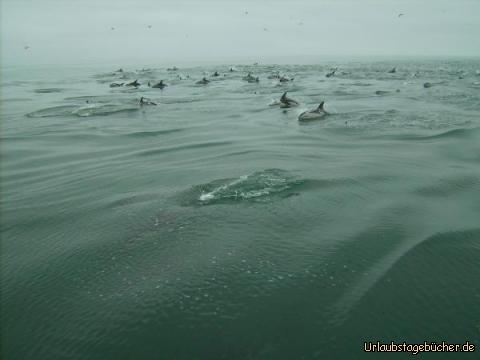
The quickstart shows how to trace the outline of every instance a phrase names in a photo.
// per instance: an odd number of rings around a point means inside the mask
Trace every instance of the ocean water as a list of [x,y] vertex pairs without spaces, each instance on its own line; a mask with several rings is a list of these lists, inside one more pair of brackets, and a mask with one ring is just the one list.
[[[472,354],[429,353],[416,356],[439,359],[476,358],[480,344],[480,59],[388,62],[344,62],[313,65],[237,65],[232,73],[229,65],[182,68],[172,72],[163,67],[141,68],[71,67],[3,68],[1,94],[1,293],[2,350],[4,359],[229,359],[360,359],[374,356],[363,351],[365,341],[421,343],[425,342],[475,343],[478,350]],[[323,99],[329,115],[320,120],[302,123],[297,120],[299,113],[316,107]],[[285,109],[270,105],[285,91],[301,106]],[[143,86],[110,88],[109,83],[137,80]],[[277,71],[295,79],[284,84],[268,77]],[[145,83],[162,79],[170,86],[162,90],[147,87]],[[250,71],[260,82],[251,84],[241,79]],[[139,106],[140,96],[158,104]],[[206,86],[194,84],[204,76],[212,81]],[[324,76],[337,66],[335,77]]]

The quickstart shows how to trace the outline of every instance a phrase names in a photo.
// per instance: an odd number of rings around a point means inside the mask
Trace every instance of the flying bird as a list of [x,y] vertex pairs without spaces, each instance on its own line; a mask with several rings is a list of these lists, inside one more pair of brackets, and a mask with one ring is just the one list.
[[110,30],[115,30],[114,26],[113,28],[112,26]]
[[28,46],[24,46],[24,49],[27,50],[31,47],[27,45]]
[[403,15],[405,14],[401,13],[397,16],[400,17],[405,16]]
[[152,25],[148,25],[148,28],[151,29],[152,27]]

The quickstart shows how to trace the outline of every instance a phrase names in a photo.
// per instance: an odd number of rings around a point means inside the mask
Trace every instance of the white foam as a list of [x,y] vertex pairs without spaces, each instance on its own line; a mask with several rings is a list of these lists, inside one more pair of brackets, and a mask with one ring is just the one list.
[[214,198],[214,194],[210,193],[207,193],[200,195],[199,200],[202,201],[208,201]]

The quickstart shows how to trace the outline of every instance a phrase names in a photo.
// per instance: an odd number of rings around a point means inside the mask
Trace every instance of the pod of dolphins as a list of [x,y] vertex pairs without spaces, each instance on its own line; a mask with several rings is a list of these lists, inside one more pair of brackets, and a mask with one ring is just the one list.
[[[299,121],[304,121],[317,120],[328,114],[324,109],[324,103],[323,100],[316,109],[306,111],[300,114],[298,118]],[[282,108],[287,108],[299,106],[299,102],[286,96],[288,92],[284,92],[279,101],[274,103],[274,105],[278,105]],[[137,79],[128,83],[114,83],[110,84],[110,87],[118,87],[125,86],[138,88],[141,85]],[[278,72],[268,77],[272,79],[277,79],[281,82],[293,81],[293,78],[289,78],[283,75],[280,75]],[[148,82],[147,87],[163,89],[167,86],[162,79],[157,83],[152,85],[150,81]],[[248,82],[259,82],[259,78],[253,76],[250,72],[242,79]],[[143,97],[142,96],[139,103],[141,106],[148,105],[157,105],[156,103]],[[203,77],[203,78],[195,83],[198,85],[206,85],[211,81]],[[177,71],[176,67],[167,69],[170,71]],[[217,71],[211,76],[218,77],[219,73]],[[124,72],[120,69],[115,72]],[[232,67],[229,71],[234,71]],[[333,75],[336,69],[331,74]],[[330,73],[326,75],[329,76]]]
[[[302,112],[298,117],[298,121],[308,121],[321,119],[329,114],[324,108],[325,102],[323,100],[316,108]],[[288,108],[300,106],[299,102],[287,96],[287,92],[284,92],[278,101],[273,101],[269,106],[279,106],[282,108]],[[279,81],[279,83],[290,82],[294,80],[294,78],[281,75],[278,71],[268,76],[268,79],[275,79]],[[141,85],[136,78],[135,80],[127,83],[119,83],[115,82],[110,84],[110,88],[120,87],[124,86],[137,88]],[[247,75],[242,77],[242,80],[252,83],[258,83],[260,80],[249,72]],[[148,87],[161,89],[162,90],[169,85],[164,83],[163,79],[153,85],[149,80]],[[154,102],[149,100],[142,96],[140,100],[140,105],[158,105]],[[203,78],[195,83],[197,85],[206,85],[211,82],[204,76]],[[334,76],[338,68],[333,68],[326,75],[327,78]],[[426,89],[434,85],[433,84],[428,82],[423,85]],[[175,66],[166,70],[170,72],[179,70]],[[214,77],[219,77],[220,75],[217,70],[211,75]],[[387,72],[392,74],[396,72],[396,66]],[[376,95],[382,95],[388,92],[384,91],[377,91]],[[124,73],[123,69],[119,68],[115,73]],[[229,72],[237,71],[234,67],[230,67]],[[176,76],[181,80],[185,78],[180,75]],[[150,70],[142,70],[146,72]]]

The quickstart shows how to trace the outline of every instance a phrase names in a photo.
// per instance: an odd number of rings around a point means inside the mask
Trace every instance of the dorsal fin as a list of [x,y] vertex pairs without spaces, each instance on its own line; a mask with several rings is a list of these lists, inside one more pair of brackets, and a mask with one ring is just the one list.
[[282,95],[280,100],[283,101],[281,100],[286,100],[287,96],[287,92],[284,92],[283,95]]
[[317,109],[318,110],[322,110],[323,112],[324,108],[324,101],[322,101],[319,105]]

